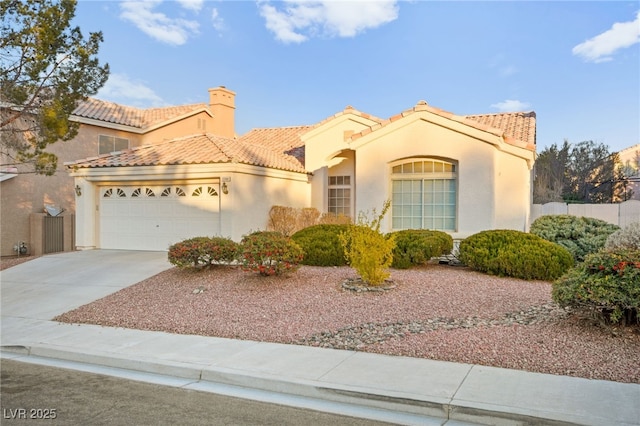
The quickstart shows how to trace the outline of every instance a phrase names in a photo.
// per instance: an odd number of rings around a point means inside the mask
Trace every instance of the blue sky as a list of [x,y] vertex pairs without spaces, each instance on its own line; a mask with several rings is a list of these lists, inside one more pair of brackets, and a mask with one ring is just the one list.
[[102,31],[104,39],[98,58],[111,66],[110,80],[95,97],[137,107],[146,107],[208,102],[208,88],[224,85],[236,93],[236,132],[241,135],[252,128],[313,124],[350,106],[383,119],[412,107],[420,100],[459,115],[532,110],[537,114],[538,151],[566,139],[573,143],[589,140],[607,144],[613,152],[640,143],[640,1],[577,2],[525,1],[339,1],[206,1],[198,0],[129,2],[79,0],[74,23],[85,33]]

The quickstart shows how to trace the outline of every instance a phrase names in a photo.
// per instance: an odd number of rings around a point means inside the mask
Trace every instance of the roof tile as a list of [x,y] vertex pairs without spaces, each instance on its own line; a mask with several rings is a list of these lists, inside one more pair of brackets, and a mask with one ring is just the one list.
[[109,123],[129,126],[142,129],[207,107],[204,103],[185,105],[143,109],[135,108],[93,98],[89,98],[81,103],[74,110],[73,115],[77,117],[92,119]]
[[236,140],[221,137],[209,134],[200,134],[174,139],[165,143],[153,145],[144,145],[124,151],[77,161],[65,163],[66,166],[74,168],[92,168],[126,166],[147,166],[224,163],[235,162],[297,172],[306,172],[300,162],[294,156],[275,151],[269,148]]

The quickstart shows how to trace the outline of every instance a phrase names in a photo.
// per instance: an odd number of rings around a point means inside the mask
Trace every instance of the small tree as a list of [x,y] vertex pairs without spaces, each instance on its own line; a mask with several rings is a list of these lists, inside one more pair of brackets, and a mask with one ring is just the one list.
[[390,275],[387,269],[391,266],[393,259],[393,250],[395,246],[395,239],[393,235],[387,238],[380,231],[381,222],[390,207],[391,202],[387,199],[380,214],[376,216],[376,209],[372,213],[372,220],[366,213],[360,212],[356,224],[350,224],[345,232],[339,234],[339,238],[344,248],[346,258],[350,266],[354,268],[366,284],[376,286],[382,284]]
[[47,175],[55,173],[58,158],[45,150],[51,143],[73,139],[78,131],[78,123],[68,120],[79,102],[96,93],[107,80],[109,71],[108,65],[101,66],[96,58],[102,38],[102,32],[89,33],[89,39],[85,41],[79,27],[70,28],[75,12],[76,0],[1,0],[0,7],[1,22],[0,27],[0,120],[0,149],[2,166],[14,166],[25,165],[22,170]]

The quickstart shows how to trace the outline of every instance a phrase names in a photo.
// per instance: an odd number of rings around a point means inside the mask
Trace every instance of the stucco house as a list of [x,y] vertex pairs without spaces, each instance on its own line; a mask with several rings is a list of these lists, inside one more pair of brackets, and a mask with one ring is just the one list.
[[[134,108],[90,98],[78,105],[71,119],[80,123],[79,134],[72,140],[53,144],[48,150],[58,156],[58,167],[55,176],[42,176],[29,173],[26,167],[18,166],[0,171],[0,191],[1,197],[0,210],[0,256],[10,256],[19,254],[13,249],[23,241],[29,254],[38,255],[49,252],[75,249],[75,222],[76,200],[85,200],[77,195],[73,177],[69,175],[63,164],[78,159],[92,157],[145,145],[158,143],[188,134],[206,131],[233,138],[232,120],[235,94],[222,86],[209,91],[209,103],[142,109]],[[47,235],[45,221],[49,217],[43,212],[47,205],[55,206],[58,210],[64,210],[59,216],[64,228],[59,230],[63,241],[53,241],[59,237]],[[2,164],[9,162],[3,158]]]
[[[94,157],[65,163],[78,191],[76,198],[76,244],[78,249],[166,250],[170,244],[194,236],[217,235],[239,240],[248,232],[266,228],[269,210],[274,205],[317,208],[321,212],[341,213],[354,217],[361,211],[379,210],[388,198],[393,204],[382,225],[384,231],[421,228],[445,230],[458,240],[488,228],[528,230],[532,198],[532,170],[535,157],[536,119],[534,112],[523,112],[460,116],[433,107],[422,101],[390,119],[381,119],[349,107],[313,125],[255,129],[237,138],[232,131],[220,132],[205,130],[183,134],[169,140],[157,139],[149,143]],[[217,125],[233,130],[233,108],[226,108],[223,114],[213,114],[227,123]]]

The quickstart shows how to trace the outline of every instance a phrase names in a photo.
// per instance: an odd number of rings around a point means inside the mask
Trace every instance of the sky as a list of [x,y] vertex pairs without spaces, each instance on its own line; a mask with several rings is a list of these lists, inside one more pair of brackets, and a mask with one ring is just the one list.
[[418,101],[460,115],[523,111],[536,111],[538,153],[550,145],[590,140],[607,145],[612,153],[640,143],[640,1],[390,1],[386,0],[272,1],[159,0],[139,1],[103,1],[79,0],[73,25],[79,27],[84,35],[101,30],[104,38],[98,57],[101,63],[109,63],[111,74],[106,84],[94,97],[140,108],[208,102],[208,89],[222,85],[236,93],[236,133],[240,135],[254,128],[314,124],[351,106],[361,111],[385,119],[413,107]]

